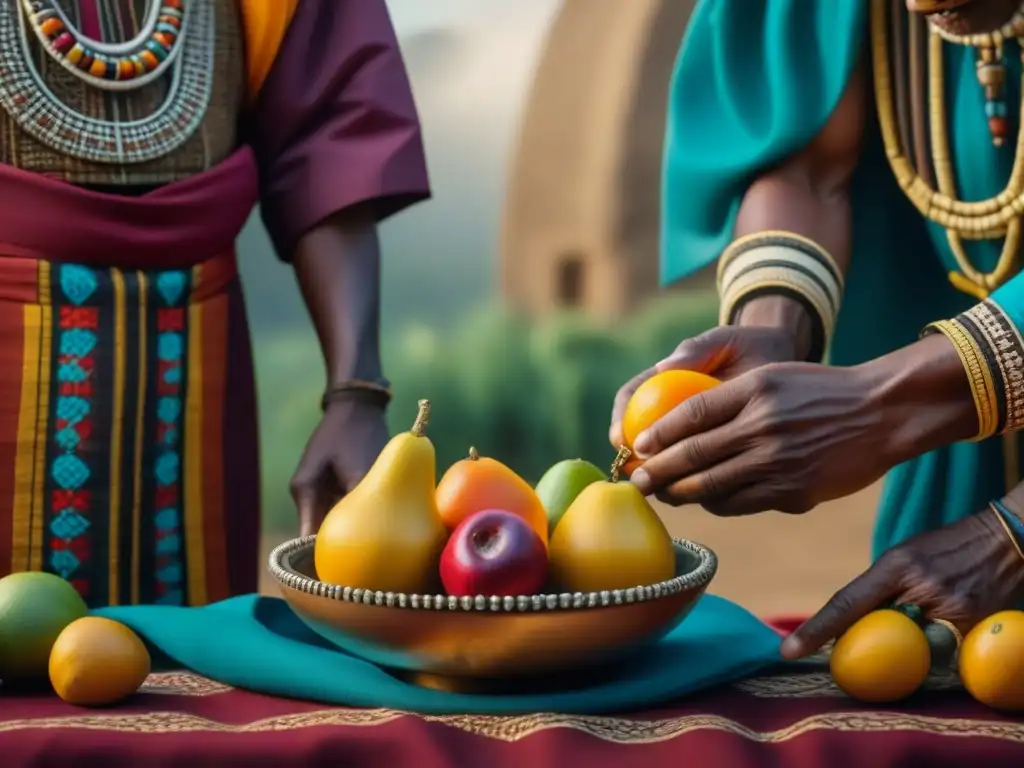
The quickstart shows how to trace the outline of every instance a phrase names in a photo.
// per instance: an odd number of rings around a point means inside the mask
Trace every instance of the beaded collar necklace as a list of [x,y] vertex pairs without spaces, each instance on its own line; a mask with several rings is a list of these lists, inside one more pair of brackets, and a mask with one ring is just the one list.
[[120,43],[107,43],[89,38],[76,29],[55,0],[21,0],[26,20],[47,53],[64,68],[91,85],[104,90],[132,90],[153,82],[165,73],[180,51],[184,10],[182,0],[150,0],[145,22],[140,31],[133,39]]
[[30,24],[25,3],[0,0],[0,105],[22,129],[38,141],[67,156],[91,162],[125,165],[145,162],[164,157],[188,141],[198,128],[206,112],[212,92],[215,45],[215,16],[211,0],[185,0],[177,41],[182,50],[168,66],[169,81],[166,98],[160,107],[147,117],[135,121],[117,122],[101,120],[80,113],[66,105],[53,93],[33,64],[34,58],[25,29]]

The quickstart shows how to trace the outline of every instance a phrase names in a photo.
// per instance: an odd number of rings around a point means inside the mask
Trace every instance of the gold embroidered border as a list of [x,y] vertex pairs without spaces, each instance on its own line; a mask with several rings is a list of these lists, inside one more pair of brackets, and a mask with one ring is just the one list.
[[[830,674],[821,670],[821,664],[827,666],[827,656],[822,655],[815,665],[816,671],[763,676],[734,682],[731,687],[746,694],[762,698],[799,698],[826,697],[845,698],[845,694],[835,685]],[[234,688],[188,672],[152,673],[140,691],[144,694],[194,697],[203,697],[230,693]],[[962,685],[955,671],[932,671],[924,686],[926,690],[942,691],[947,690],[962,690]]]
[[946,337],[954,346],[969,380],[979,420],[979,431],[974,440],[979,441],[995,434],[999,425],[997,394],[991,370],[983,352],[974,339],[958,320],[941,320],[928,324],[922,334],[939,333]]
[[[758,743],[783,743],[812,732],[829,730],[843,733],[916,732],[947,736],[988,738],[1024,745],[1024,723],[960,718],[945,718],[894,712],[867,712],[854,711],[813,715],[777,729],[757,730],[727,717],[711,714],[688,715],[650,720],[543,714],[513,717],[471,716],[423,716],[423,720],[452,727],[467,733],[507,743],[515,742],[544,731],[567,728],[615,744],[646,744],[667,741],[698,731],[709,730],[724,732]],[[390,710],[363,710],[330,709],[272,717],[242,725],[222,723],[194,715],[170,712],[159,712],[130,715],[92,715],[18,720],[0,723],[0,733],[29,729],[80,729],[127,733],[181,733],[208,732],[243,734],[289,731],[315,727],[369,727],[385,725],[401,718],[415,716]]]
[[[828,672],[814,672],[791,675],[777,675],[744,680],[733,683],[732,687],[744,693],[760,698],[847,698],[846,694],[839,689]],[[924,690],[935,691],[964,690],[955,670],[933,672],[923,686]]]
[[[759,743],[781,743],[814,731],[862,732],[913,731],[943,735],[993,738],[1024,744],[1024,724],[981,720],[949,719],[901,713],[857,712],[825,713],[808,717],[779,729],[760,731],[721,715],[699,714],[657,719],[643,719],[543,713],[509,717],[473,715],[419,716],[389,709],[328,708],[309,712],[280,715],[243,724],[223,723],[188,713],[162,712],[61,716],[0,721],[0,732],[40,729],[47,730],[78,729],[141,734],[212,732],[238,734],[296,730],[315,727],[368,727],[385,725],[410,716],[502,742],[515,742],[540,732],[565,728],[617,744],[643,744],[671,740],[703,729],[729,733]],[[844,697],[826,671],[761,677],[733,683],[733,688],[759,698]],[[152,673],[143,688],[143,693],[202,697],[230,692],[230,687],[187,672]],[[925,687],[930,690],[960,689],[960,684],[954,672],[933,673]]]
[[1012,321],[997,303],[986,299],[963,314],[979,330],[1001,374],[1006,414],[1002,431],[1010,432],[1024,428],[1024,340]]
[[152,673],[141,688],[141,692],[147,694],[200,697],[227,693],[235,689],[230,686],[184,671]]

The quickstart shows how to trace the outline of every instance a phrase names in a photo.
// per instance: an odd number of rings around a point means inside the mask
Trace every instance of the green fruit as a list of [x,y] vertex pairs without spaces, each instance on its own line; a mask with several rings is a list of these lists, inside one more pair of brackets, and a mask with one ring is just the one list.
[[919,606],[915,604],[908,603],[906,604],[893,605],[893,610],[902,613],[916,623],[920,625],[923,621],[924,617],[924,612]]
[[595,482],[609,479],[604,472],[591,463],[582,459],[571,459],[558,462],[549,468],[538,483],[535,490],[543,505],[548,518],[549,532],[553,530],[569,507],[580,493],[588,486]]
[[958,649],[957,640],[952,631],[946,626],[938,623],[928,622],[923,629],[931,652],[932,668],[944,668],[952,665]]
[[88,611],[86,604],[71,584],[55,575],[41,572],[20,572],[0,578],[0,678],[5,682],[34,681],[47,679],[50,652],[59,634],[72,622],[87,615]]

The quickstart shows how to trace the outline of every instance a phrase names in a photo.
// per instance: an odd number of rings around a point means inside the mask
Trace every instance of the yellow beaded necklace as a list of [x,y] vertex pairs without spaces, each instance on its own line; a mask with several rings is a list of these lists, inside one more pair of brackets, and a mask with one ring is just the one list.
[[[1013,166],[1006,187],[996,196],[983,201],[965,202],[956,198],[956,182],[949,146],[943,76],[943,41],[983,48],[979,70],[992,59],[989,51],[1002,47],[1004,29],[987,35],[956,38],[931,28],[928,45],[928,95],[931,153],[938,189],[932,188],[914,168],[900,139],[895,110],[887,13],[891,0],[873,0],[871,16],[872,55],[876,101],[882,136],[888,160],[900,187],[922,215],[944,228],[959,271],[950,273],[950,281],[956,288],[982,300],[1018,271],[1021,240],[1021,216],[1024,212],[1024,130],[1019,129]],[[963,239],[994,239],[1004,237],[1001,254],[992,272],[984,273],[973,265],[963,243]],[[1024,126],[1024,102],[1022,98],[1019,126]],[[1022,94],[1024,90],[1024,76],[1022,72]]]

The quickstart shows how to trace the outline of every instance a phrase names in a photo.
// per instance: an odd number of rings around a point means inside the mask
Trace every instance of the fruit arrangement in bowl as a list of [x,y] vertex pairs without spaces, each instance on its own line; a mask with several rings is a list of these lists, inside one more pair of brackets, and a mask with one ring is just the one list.
[[284,543],[271,553],[270,568],[291,608],[310,628],[341,649],[394,669],[460,678],[508,678],[600,664],[659,638],[682,620],[705,591],[717,568],[715,554],[698,544],[673,539],[640,490],[619,476],[631,452],[623,445],[608,474],[581,458],[562,461],[550,468],[535,488],[500,461],[470,448],[467,457],[453,464],[436,483],[436,452],[426,432],[431,404],[420,400],[416,421],[410,430],[391,439],[361,483],[330,510],[316,535]]

